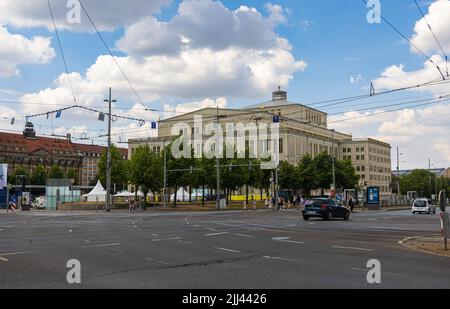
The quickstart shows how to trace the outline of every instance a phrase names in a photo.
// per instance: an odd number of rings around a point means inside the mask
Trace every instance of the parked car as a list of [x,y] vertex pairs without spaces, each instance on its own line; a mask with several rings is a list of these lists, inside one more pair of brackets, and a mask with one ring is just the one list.
[[420,213],[424,213],[431,214],[431,213],[435,214],[436,212],[436,207],[431,200],[424,198],[415,199],[412,205],[412,212],[413,214]]
[[36,197],[34,201],[33,201],[31,206],[34,208],[39,209],[45,209],[46,202],[45,197],[41,196],[40,197]]
[[338,204],[336,200],[328,198],[315,198],[307,201],[304,208],[302,212],[303,218],[305,220],[309,220],[310,217],[320,217],[326,220],[331,220],[335,218],[341,218],[345,220],[349,220],[350,214],[350,210],[343,206]]

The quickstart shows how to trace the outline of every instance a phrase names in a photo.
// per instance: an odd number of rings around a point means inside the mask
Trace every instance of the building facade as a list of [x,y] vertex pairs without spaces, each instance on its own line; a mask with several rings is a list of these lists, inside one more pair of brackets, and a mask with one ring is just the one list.
[[[100,146],[72,143],[69,134],[67,139],[43,137],[37,136],[32,123],[28,123],[22,135],[9,133],[0,132],[0,163],[4,163],[8,164],[8,173],[12,173],[19,167],[23,167],[31,175],[38,166],[43,166],[47,172],[55,165],[60,166],[66,176],[70,169],[75,170],[78,176],[80,186],[89,186],[92,181],[97,177],[98,171],[98,161],[102,153],[106,151],[106,147]],[[128,149],[118,148],[124,159],[127,159]]]
[[[288,101],[286,92],[279,90],[272,93],[272,100],[267,102],[240,109],[225,109],[207,108],[160,121],[158,129],[158,137],[146,139],[135,139],[129,140],[129,159],[137,147],[146,144],[157,153],[179,136],[181,132],[172,130],[175,125],[181,123],[190,125],[193,136],[197,129],[194,124],[194,116],[202,115],[203,127],[208,123],[219,122],[224,130],[228,130],[229,125],[234,123],[253,124],[258,125],[264,123],[270,126],[275,116],[279,122],[279,153],[281,161],[287,161],[292,164],[297,164],[302,157],[308,154],[314,157],[324,152],[332,155],[337,159],[350,159],[356,171],[361,178],[361,186],[380,186],[381,196],[390,196],[391,158],[391,148],[389,144],[372,139],[353,139],[351,135],[329,129],[327,123],[327,114],[316,109],[300,104]],[[252,145],[253,141],[247,137],[247,147],[258,147],[257,153],[262,153],[267,148],[268,142],[261,140],[257,141],[257,145]],[[211,137],[203,134],[203,141]]]

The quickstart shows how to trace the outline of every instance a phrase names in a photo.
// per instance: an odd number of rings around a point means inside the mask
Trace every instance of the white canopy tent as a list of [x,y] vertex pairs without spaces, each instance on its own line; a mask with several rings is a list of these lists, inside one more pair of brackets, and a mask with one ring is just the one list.
[[[113,196],[115,197],[135,197],[136,194],[131,192],[125,191],[119,193],[115,195]],[[143,195],[144,194],[140,191],[138,191],[137,194],[137,196],[142,197]]]
[[86,198],[86,201],[91,202],[105,202],[106,200],[106,190],[105,190],[99,180],[96,185],[92,190],[92,191],[87,194],[83,195],[82,197]]
[[[177,201],[189,201],[189,192],[187,191],[182,187],[177,191]],[[171,194],[170,197],[170,201],[174,201],[175,197],[175,194]]]

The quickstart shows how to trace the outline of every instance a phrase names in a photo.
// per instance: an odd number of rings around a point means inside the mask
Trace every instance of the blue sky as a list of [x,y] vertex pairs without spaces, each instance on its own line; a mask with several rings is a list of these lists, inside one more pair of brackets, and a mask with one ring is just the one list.
[[[164,110],[169,105],[184,111],[183,104],[210,100],[210,105],[225,101],[225,107],[237,108],[270,99],[270,92],[278,83],[275,79],[280,78],[283,88],[287,90],[291,101],[307,104],[324,100],[363,94],[368,94],[370,81],[379,81],[377,91],[390,89],[402,82],[396,74],[380,79],[381,74],[392,65],[404,71],[404,80],[415,81],[415,76],[429,74],[435,78],[440,76],[435,72],[423,71],[425,59],[422,55],[412,52],[410,45],[406,42],[386,24],[369,24],[366,19],[369,9],[359,0],[330,1],[290,0],[270,1],[272,5],[282,8],[283,19],[269,24],[271,19],[276,17],[275,11],[268,10],[268,1],[232,1],[222,0],[222,5],[230,12],[235,12],[242,6],[256,9],[262,16],[261,26],[270,24],[275,38],[285,38],[293,48],[277,47],[286,62],[279,65],[275,64],[263,68],[271,70],[272,84],[245,90],[233,90],[233,82],[223,87],[228,90],[202,91],[200,77],[197,85],[190,85],[186,80],[189,75],[183,76],[183,83],[177,86],[178,91],[166,90],[171,85],[161,86],[155,91],[144,89],[142,97],[148,107]],[[6,4],[0,19],[10,35],[17,34],[29,40],[36,36],[50,37],[55,55],[46,61],[30,60],[18,61],[16,74],[2,74],[0,61],[0,100],[22,101],[37,100],[65,106],[71,105],[70,97],[56,97],[54,91],[39,95],[40,90],[59,88],[53,81],[65,72],[55,34],[46,28],[45,13],[41,17],[39,5],[46,5],[45,1],[35,1],[29,12],[22,11],[13,5]],[[389,134],[386,128],[414,127],[423,120],[422,116],[438,115],[450,110],[447,103],[435,110],[415,110],[412,117],[409,110],[391,114],[383,118],[370,116],[364,122],[337,126],[338,131],[352,132],[355,136],[368,136],[388,140],[395,148],[398,144],[413,158],[418,157],[417,161],[409,160],[408,167],[419,167],[432,155],[441,166],[450,165],[450,146],[438,138],[429,142],[429,152],[423,151],[418,155],[411,144],[412,136]],[[127,35],[127,28],[152,15],[160,27],[163,23],[174,24],[169,35],[178,30],[185,33],[173,20],[184,1],[157,0],[162,4],[148,13],[128,11],[124,13],[137,18],[118,22],[101,33],[117,57],[143,61],[139,50],[132,46],[134,35],[119,48],[118,42]],[[87,69],[91,69],[101,55],[108,55],[96,33],[67,27],[59,30],[70,72],[78,72],[84,80]],[[418,35],[418,40],[430,34],[416,32],[414,27],[422,18],[413,0],[381,1],[382,14],[409,38]],[[90,119],[87,123],[79,123],[83,115],[67,113],[59,120],[54,120],[50,127],[45,117],[34,120],[44,134],[48,134],[52,131],[69,132],[72,127],[84,127],[72,130],[74,135],[78,135],[83,131],[94,136],[103,130],[103,124]],[[440,94],[450,89],[447,84],[437,90],[433,88],[424,93],[406,92],[359,103],[378,102],[382,106],[400,97],[417,98]],[[450,41],[450,37],[441,23],[448,23],[434,13],[429,13],[430,3],[450,1],[440,0],[428,2],[420,1],[422,8],[436,28],[445,47]],[[125,84],[116,96],[120,103],[115,107],[122,108],[131,116],[142,114],[140,110],[132,111],[125,109],[137,104],[135,99]],[[0,120],[1,128],[11,130],[7,117],[20,117],[29,110],[20,110],[20,104],[1,103],[5,119]],[[266,46],[270,40],[260,39],[264,47],[230,45],[223,49],[213,47],[211,53],[230,52],[235,48],[261,52],[270,51],[271,47]],[[431,132],[447,132],[450,128],[445,123],[433,124],[424,127],[420,134],[425,136]],[[174,61],[179,59],[177,55],[160,53],[152,45],[144,51],[146,57],[173,57]],[[354,102],[347,105],[325,107],[324,111],[331,113],[346,111],[357,108]],[[98,106],[103,102],[92,103],[93,99],[106,95],[106,88],[95,89],[87,106]],[[430,56],[441,56],[425,40],[418,45],[425,49]],[[278,77],[279,71],[290,67],[290,61],[299,67],[288,72],[288,80]],[[45,112],[59,107],[42,105],[37,108],[33,108],[32,112]],[[33,14],[32,8],[36,10],[36,26],[23,25]],[[158,47],[169,48],[175,47],[161,38]],[[155,32],[146,32],[144,27],[138,37],[146,39]],[[135,127],[127,123],[120,123],[120,130],[130,130]],[[165,116],[148,113],[146,120],[150,121]],[[86,7],[92,8],[91,16],[98,16],[94,6],[86,1]],[[211,62],[212,70],[222,70],[221,64]],[[129,72],[129,67],[123,67],[134,83],[134,72]],[[204,25],[212,15],[198,17]],[[171,75],[164,71],[166,83],[171,80]],[[237,67],[235,74],[242,74],[241,67]],[[215,88],[204,81],[204,88]],[[80,87],[76,91],[81,95],[85,88]],[[220,37],[215,37],[213,45],[220,41]],[[108,20],[99,19],[99,23],[103,22],[108,25]],[[109,68],[103,68],[102,74],[106,74]],[[12,130],[20,130],[20,123]],[[7,14],[17,18],[14,22]],[[265,80],[263,75],[256,80]],[[150,39],[154,45],[157,39]],[[259,36],[257,30],[252,35]],[[302,66],[301,61],[308,65]]]

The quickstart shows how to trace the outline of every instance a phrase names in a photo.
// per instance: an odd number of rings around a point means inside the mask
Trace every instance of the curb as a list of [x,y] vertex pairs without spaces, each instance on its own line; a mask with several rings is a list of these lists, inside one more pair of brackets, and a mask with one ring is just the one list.
[[420,252],[437,256],[443,257],[450,258],[450,256],[445,254],[438,253],[430,251],[417,248],[414,248],[407,245],[408,242],[417,239],[424,238],[433,236],[437,236],[435,235],[424,235],[420,236],[414,236],[405,238],[397,242],[399,243],[399,244],[408,249]]

